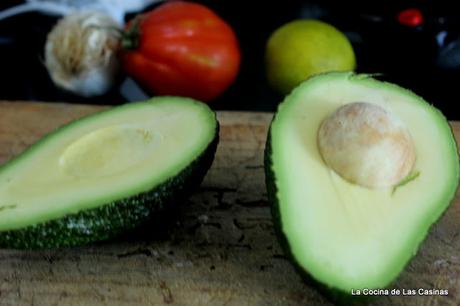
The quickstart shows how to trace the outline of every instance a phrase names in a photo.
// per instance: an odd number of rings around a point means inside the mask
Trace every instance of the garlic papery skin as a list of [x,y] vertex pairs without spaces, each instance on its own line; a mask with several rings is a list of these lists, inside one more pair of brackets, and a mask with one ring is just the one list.
[[121,31],[118,24],[108,15],[98,12],[79,12],[70,14],[61,19],[49,33],[45,47],[45,65],[53,82],[59,87],[78,95],[85,97],[99,96],[107,92],[115,83],[119,66],[117,55],[120,44]]

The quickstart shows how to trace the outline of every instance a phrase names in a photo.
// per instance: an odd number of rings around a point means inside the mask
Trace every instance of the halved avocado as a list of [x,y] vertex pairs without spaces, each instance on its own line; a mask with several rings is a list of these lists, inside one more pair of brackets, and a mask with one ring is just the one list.
[[212,162],[218,140],[218,125],[214,113],[207,105],[187,98],[169,97],[158,97],[145,102],[126,104],[85,117],[56,130],[33,145],[23,153],[0,168],[0,245],[5,247],[30,248],[71,246],[109,238],[148,221],[151,216],[186,195],[200,183]]
[[456,144],[449,125],[442,113],[413,93],[396,85],[378,81],[368,76],[349,73],[328,73],[308,79],[293,91],[280,105],[271,125],[265,152],[266,181],[274,219],[283,245],[301,272],[333,297],[347,299],[353,290],[384,288],[394,281],[417,250],[430,228],[446,209],[455,194],[459,179],[459,162]]

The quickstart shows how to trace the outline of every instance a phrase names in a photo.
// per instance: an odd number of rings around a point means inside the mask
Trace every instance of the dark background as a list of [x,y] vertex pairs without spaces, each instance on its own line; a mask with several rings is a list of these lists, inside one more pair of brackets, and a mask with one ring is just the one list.
[[[231,24],[239,38],[243,57],[240,73],[235,83],[219,98],[211,102],[211,106],[216,109],[274,111],[282,98],[269,88],[265,79],[264,64],[264,50],[266,41],[273,30],[285,23],[297,18],[318,18],[330,23],[345,33],[352,42],[357,58],[357,72],[368,73],[379,73],[378,78],[396,83],[412,90],[442,110],[449,119],[460,119],[460,112],[458,108],[457,89],[460,85],[460,15],[450,1],[401,1],[396,4],[380,1],[357,2],[353,1],[279,1],[262,3],[230,0],[211,0],[207,1],[197,1],[210,7]],[[116,88],[108,94],[98,98],[84,99],[59,90],[52,84],[42,63],[44,45],[47,34],[58,18],[36,13],[27,13],[0,22],[0,100],[28,100],[104,104],[119,104],[127,102]],[[417,26],[402,25],[397,17],[400,12],[409,8],[419,9],[423,16],[423,22]],[[0,10],[21,2],[21,1],[1,1]]]

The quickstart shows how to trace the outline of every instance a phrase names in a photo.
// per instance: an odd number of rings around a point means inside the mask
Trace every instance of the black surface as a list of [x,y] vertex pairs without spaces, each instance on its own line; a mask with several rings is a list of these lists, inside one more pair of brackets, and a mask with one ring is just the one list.
[[[402,1],[394,5],[383,2],[372,2],[298,1],[254,3],[250,6],[242,1],[210,0],[200,2],[209,6],[230,23],[238,35],[242,52],[242,63],[239,75],[235,83],[219,98],[210,103],[216,109],[254,110],[273,111],[282,97],[269,88],[265,79],[264,64],[264,50],[266,41],[273,30],[285,23],[297,18],[319,18],[332,24],[346,33],[352,42],[357,56],[357,72],[372,73],[380,73],[379,78],[396,83],[412,90],[442,110],[449,119],[460,119],[460,113],[456,106],[456,88],[460,75],[460,13],[456,14],[455,7],[447,1],[428,2],[424,1]],[[15,17],[8,20],[0,21],[0,63],[2,70],[0,77],[0,99],[18,100],[65,101],[84,103],[117,104],[126,102],[116,89],[104,96],[91,99],[84,99],[59,90],[52,84],[42,63],[43,49],[46,35],[58,18],[31,13]],[[411,7],[419,8],[424,16],[424,23],[415,28],[399,24],[396,17],[399,11]],[[10,1],[1,3],[0,8],[4,8],[20,1]],[[444,42],[438,43],[436,37],[444,31]]]

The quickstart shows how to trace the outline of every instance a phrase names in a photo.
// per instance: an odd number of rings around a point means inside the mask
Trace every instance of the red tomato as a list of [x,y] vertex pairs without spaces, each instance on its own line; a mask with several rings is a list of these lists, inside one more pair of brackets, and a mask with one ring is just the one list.
[[203,5],[187,2],[168,2],[153,10],[137,17],[127,25],[124,46],[133,47],[122,52],[122,60],[125,71],[142,85],[159,95],[174,95],[187,96],[203,101],[212,100],[224,92],[236,78],[239,68],[241,57],[236,35],[230,26],[212,11]]

